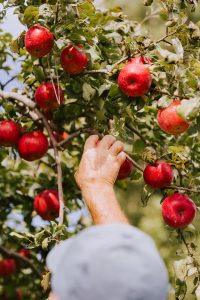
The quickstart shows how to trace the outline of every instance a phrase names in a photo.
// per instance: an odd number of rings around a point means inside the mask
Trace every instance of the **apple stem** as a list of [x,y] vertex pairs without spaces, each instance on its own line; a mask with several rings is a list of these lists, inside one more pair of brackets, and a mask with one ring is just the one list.
[[[48,63],[49,73],[51,81],[54,91],[58,104],[60,105],[60,95],[59,88],[59,84],[58,85],[58,95],[57,93],[54,82],[52,74],[51,73],[51,69],[50,62],[48,59]],[[59,81],[57,74],[56,75],[56,79],[58,83],[59,83]]]
[[0,253],[1,253],[9,257],[16,258],[18,260],[20,260],[27,265],[30,266],[30,267],[39,278],[42,279],[42,274],[40,272],[31,261],[31,260],[19,254],[4,247],[5,246],[0,246]]

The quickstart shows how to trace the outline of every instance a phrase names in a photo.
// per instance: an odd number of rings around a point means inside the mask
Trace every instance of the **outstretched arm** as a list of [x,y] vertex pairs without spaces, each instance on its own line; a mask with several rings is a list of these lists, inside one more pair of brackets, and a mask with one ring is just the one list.
[[84,199],[95,224],[124,223],[128,223],[128,221],[121,209],[117,201],[113,186],[115,182],[121,165],[126,159],[126,155],[123,151],[123,144],[115,139],[112,135],[105,135],[101,141],[97,135],[92,135],[87,140],[85,144],[84,150],[80,164],[75,176],[76,181],[80,188]]

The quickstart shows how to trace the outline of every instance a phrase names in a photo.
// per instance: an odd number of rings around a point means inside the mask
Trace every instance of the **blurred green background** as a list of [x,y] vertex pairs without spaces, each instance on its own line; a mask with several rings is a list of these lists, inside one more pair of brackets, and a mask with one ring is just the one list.
[[[142,207],[141,200],[141,193],[143,186],[143,181],[136,182],[128,184],[126,190],[117,189],[118,198],[123,208],[128,216],[131,223],[149,234],[153,237],[160,252],[166,263],[169,273],[171,283],[175,286],[174,268],[173,263],[176,260],[184,259],[186,256],[185,246],[178,243],[176,236],[177,236],[176,232],[167,228],[162,220],[160,200],[163,196],[157,191],[149,200],[147,207]],[[133,21],[137,21],[143,25],[144,31],[148,31],[154,41],[165,35],[165,23],[156,12],[156,6],[161,1],[154,1],[154,8],[151,12],[151,8],[143,6],[143,0],[104,0],[103,5],[109,8],[117,6],[121,7],[126,15]],[[198,299],[192,294],[193,284],[192,286],[193,277],[191,274],[190,279],[187,283],[188,285],[188,291],[185,299],[190,300]],[[200,20],[200,2],[195,13],[188,10],[188,14],[192,20],[196,23]],[[175,290],[171,285],[170,290],[169,300],[180,299],[175,297]],[[199,230],[199,220],[196,218],[194,226]],[[191,237],[198,243],[199,243],[199,238]],[[150,13],[152,17],[149,17]]]

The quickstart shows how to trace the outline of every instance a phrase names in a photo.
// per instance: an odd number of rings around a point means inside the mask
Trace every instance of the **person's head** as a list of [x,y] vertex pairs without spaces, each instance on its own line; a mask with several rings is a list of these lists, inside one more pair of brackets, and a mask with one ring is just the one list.
[[146,235],[132,226],[119,224],[94,226],[81,232],[75,237],[63,242],[50,253],[47,259],[47,263],[52,273],[52,285],[53,291],[59,300],[158,300],[165,300],[167,294],[168,284],[166,272],[164,265],[151,239]]

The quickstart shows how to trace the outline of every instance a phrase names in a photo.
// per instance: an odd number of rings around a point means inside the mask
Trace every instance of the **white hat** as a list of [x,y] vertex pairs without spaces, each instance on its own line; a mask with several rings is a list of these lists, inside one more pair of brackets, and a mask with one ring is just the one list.
[[121,224],[111,224],[109,225],[102,225],[94,226],[84,230],[76,236],[65,241],[51,251],[47,258],[47,264],[52,274],[52,287],[59,300],[166,300],[168,291],[168,279],[166,270],[163,262],[159,255],[154,243],[149,236],[137,229],[129,225]]

